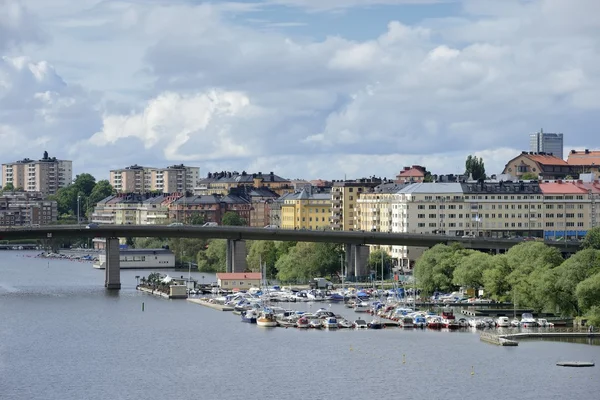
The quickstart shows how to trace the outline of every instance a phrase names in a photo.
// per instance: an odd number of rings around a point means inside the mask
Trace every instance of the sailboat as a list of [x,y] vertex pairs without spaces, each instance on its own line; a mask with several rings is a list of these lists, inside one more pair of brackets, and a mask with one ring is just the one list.
[[264,288],[263,305],[263,309],[260,313],[256,320],[257,326],[266,327],[276,327],[278,324],[276,320],[275,315],[269,306],[268,301],[269,297],[268,288],[266,281],[265,275],[266,269],[262,263],[262,259],[259,260],[262,276],[262,282],[261,286]]

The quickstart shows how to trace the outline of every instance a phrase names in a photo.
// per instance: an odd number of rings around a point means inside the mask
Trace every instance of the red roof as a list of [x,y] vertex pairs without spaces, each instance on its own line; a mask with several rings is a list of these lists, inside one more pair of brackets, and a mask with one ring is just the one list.
[[589,166],[593,165],[600,166],[600,151],[587,151],[587,153],[584,151],[578,151],[576,152],[571,152],[568,157],[567,161],[569,165],[582,166]]
[[425,175],[423,171],[417,168],[413,167],[411,168],[406,170],[406,169],[400,172],[397,176],[398,177],[424,177]]
[[566,161],[562,159],[552,155],[528,154],[522,154],[527,158],[542,165],[565,166],[570,165]]
[[261,273],[252,273],[248,272],[250,273],[217,273],[216,275],[217,279],[222,280],[259,280],[263,279]]
[[573,182],[556,181],[549,183],[540,183],[540,189],[543,194],[588,194],[587,190],[583,189]]

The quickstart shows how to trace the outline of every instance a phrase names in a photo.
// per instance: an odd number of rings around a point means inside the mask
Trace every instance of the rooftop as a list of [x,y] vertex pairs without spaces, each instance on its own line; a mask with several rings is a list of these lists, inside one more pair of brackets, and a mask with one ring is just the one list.
[[528,152],[525,151],[520,154],[541,165],[562,166],[568,166],[566,161],[551,154],[544,153],[540,153]]
[[450,183],[434,182],[428,182],[426,183],[416,183],[410,184],[397,192],[397,194],[429,193],[433,194],[437,194],[462,193],[463,191],[460,183],[456,183],[452,182]]
[[579,166],[590,166],[594,165],[596,166],[600,166],[600,151],[593,151],[586,149],[582,151],[572,150],[571,151],[568,156],[567,161],[568,165]]
[[481,181],[477,182],[471,182],[461,183],[462,189],[464,194],[474,193],[497,194],[506,194],[510,193],[529,194],[540,193],[540,184],[536,181],[520,181],[516,182],[510,181]]
[[557,181],[545,183],[545,182],[539,184],[541,190],[543,194],[586,194],[589,192],[582,187],[579,187],[576,182],[567,182],[559,180]]

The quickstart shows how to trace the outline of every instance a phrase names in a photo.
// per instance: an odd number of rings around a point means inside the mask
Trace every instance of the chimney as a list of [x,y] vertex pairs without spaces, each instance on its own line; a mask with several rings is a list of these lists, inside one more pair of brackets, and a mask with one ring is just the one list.
[[559,184],[562,184],[564,182],[561,180],[557,180],[558,185]]
[[589,154],[589,149],[585,149],[585,154]]

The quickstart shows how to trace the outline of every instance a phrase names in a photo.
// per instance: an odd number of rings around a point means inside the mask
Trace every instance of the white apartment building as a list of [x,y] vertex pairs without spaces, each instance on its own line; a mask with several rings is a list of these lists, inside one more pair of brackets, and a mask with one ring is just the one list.
[[125,168],[110,171],[110,183],[118,193],[145,193],[153,191],[158,191],[164,193],[182,193],[188,191],[192,191],[197,185],[200,178],[200,171],[199,167],[193,167],[182,165],[184,164],[170,166],[165,168],[159,168],[139,166],[137,164]]
[[73,177],[72,166],[72,161],[68,160],[59,160],[54,157],[49,157],[47,152],[44,152],[43,158],[39,160],[32,160],[28,158],[14,162],[2,164],[2,181],[4,186],[10,183],[15,189],[20,188],[27,192],[36,192],[40,193],[44,196],[55,194],[60,188],[68,186],[72,181]]

